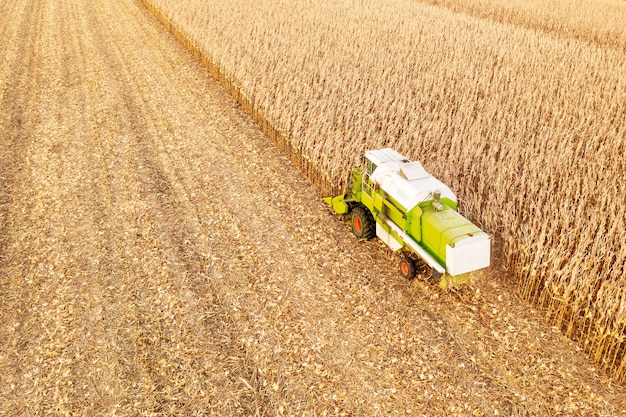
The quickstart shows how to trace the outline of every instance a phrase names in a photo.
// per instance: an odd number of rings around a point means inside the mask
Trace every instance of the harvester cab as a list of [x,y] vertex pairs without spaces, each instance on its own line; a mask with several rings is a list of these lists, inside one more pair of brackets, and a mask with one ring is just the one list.
[[441,277],[440,286],[445,288],[467,282],[473,273],[490,265],[490,236],[457,212],[457,197],[447,186],[427,172],[419,161],[410,161],[392,148],[365,151],[363,166],[353,169],[346,194],[324,199],[336,213],[344,215],[344,219],[350,221],[353,233],[360,239],[379,238],[394,251],[401,252],[400,273],[409,280],[415,277],[418,263],[425,263],[432,269],[433,275]]

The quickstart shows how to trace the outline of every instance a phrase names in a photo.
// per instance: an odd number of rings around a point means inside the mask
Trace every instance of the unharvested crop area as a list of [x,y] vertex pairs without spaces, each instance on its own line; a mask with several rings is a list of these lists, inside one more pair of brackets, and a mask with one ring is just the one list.
[[574,340],[616,380],[626,380],[626,180],[626,57],[624,27],[626,5],[621,1],[591,2],[543,2],[454,1],[438,2],[469,14],[410,0],[371,2],[345,0],[333,2],[279,1],[243,2],[145,0],[150,7],[190,49],[194,50],[277,142],[296,159],[325,194],[342,192],[346,176],[362,149],[391,146],[416,159],[459,193],[465,213],[498,238],[496,258],[506,277],[515,280],[520,296],[538,307],[549,321]]
[[379,242],[357,242],[320,201],[318,190],[289,161],[195,59],[150,14],[138,0],[0,0],[0,106],[0,415],[5,416],[403,416],[548,416],[624,416],[626,392],[611,382],[576,346],[514,295],[511,286],[493,273],[453,293],[440,293],[432,283],[402,281],[397,275],[395,258]]
[[424,0],[425,3],[444,6],[452,10],[471,14],[504,23],[511,23],[544,32],[548,32],[551,36],[561,37],[565,40],[573,38],[619,49],[626,50],[626,4],[620,0],[562,0],[558,1],[544,0]]

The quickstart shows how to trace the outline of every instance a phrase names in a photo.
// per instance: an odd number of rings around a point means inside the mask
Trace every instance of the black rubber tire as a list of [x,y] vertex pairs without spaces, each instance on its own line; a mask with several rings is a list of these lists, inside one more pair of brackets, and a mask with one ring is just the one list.
[[351,223],[353,232],[358,238],[368,240],[372,239],[376,235],[375,226],[375,221],[370,211],[366,207],[361,204],[357,204],[352,210]]
[[416,267],[415,262],[411,258],[407,256],[403,256],[399,263],[399,270],[401,275],[405,278],[409,280],[413,279],[416,275]]

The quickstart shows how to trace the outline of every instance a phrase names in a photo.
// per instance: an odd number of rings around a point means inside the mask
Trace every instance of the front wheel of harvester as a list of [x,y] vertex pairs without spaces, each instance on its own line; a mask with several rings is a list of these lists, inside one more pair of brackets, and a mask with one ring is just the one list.
[[416,269],[415,262],[411,258],[407,256],[403,256],[399,263],[399,268],[401,275],[405,278],[409,280],[413,279],[416,275]]
[[353,233],[359,238],[362,239],[369,240],[375,237],[375,221],[372,215],[368,209],[360,204],[352,209],[352,214],[351,218],[352,228]]

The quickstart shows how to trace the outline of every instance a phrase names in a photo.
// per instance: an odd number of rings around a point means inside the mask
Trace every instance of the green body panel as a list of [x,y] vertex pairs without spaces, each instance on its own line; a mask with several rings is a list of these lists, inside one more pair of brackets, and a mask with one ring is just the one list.
[[339,214],[347,214],[349,211],[349,207],[345,200],[346,195],[342,195],[334,197],[327,197],[323,199],[326,203],[332,206],[334,211]]
[[350,184],[350,180],[352,180],[352,185],[351,194],[354,200],[359,202],[361,198],[362,180],[362,172],[360,168],[355,168],[351,176],[348,181],[348,184]]
[[363,204],[374,213],[374,200],[372,196],[370,196],[366,190],[362,190],[360,194],[360,198],[354,200],[357,202],[361,202]]
[[382,212],[401,228],[406,231],[406,223],[407,219],[406,212],[402,209],[398,208],[394,203],[392,199],[386,198],[384,201],[384,206]]
[[412,238],[418,242],[422,241],[422,228],[421,219],[423,212],[422,208],[419,206],[415,206],[406,216],[406,225],[405,229]]
[[374,192],[373,195],[373,210],[378,213],[382,212],[383,211],[384,201],[384,197],[382,193],[380,192]]

